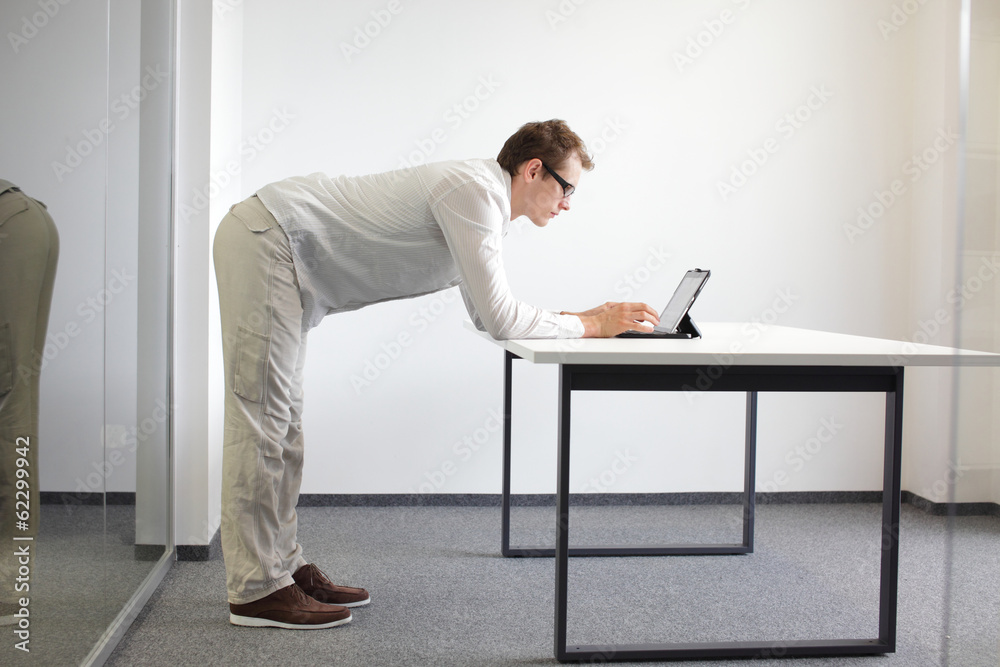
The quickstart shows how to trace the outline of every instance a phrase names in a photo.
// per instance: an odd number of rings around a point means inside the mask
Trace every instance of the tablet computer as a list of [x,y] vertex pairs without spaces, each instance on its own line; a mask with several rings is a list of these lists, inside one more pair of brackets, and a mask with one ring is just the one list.
[[700,332],[691,320],[689,314],[690,309],[701,292],[711,273],[711,270],[692,269],[685,274],[659,318],[660,322],[651,332],[631,331],[622,333],[617,337],[653,337],[696,338],[701,336]]

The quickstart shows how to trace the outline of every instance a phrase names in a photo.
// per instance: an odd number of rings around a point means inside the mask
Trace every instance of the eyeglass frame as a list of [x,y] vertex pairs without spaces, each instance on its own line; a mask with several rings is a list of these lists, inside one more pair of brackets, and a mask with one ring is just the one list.
[[563,198],[571,197],[575,192],[576,186],[570,183],[564,179],[544,162],[541,162],[543,167],[560,185],[563,189]]

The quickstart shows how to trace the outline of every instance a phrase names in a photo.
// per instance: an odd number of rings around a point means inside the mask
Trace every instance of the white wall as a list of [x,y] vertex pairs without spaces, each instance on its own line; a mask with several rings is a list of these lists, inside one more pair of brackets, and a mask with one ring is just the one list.
[[[220,3],[215,6],[212,25],[211,143],[209,197],[209,218],[205,226],[210,248],[215,228],[232,204],[240,198],[242,175],[242,153],[247,147],[242,129],[243,6]],[[209,419],[206,483],[209,493],[209,538],[217,527],[221,517],[221,471],[225,384],[222,373],[209,373],[208,393]],[[217,286],[213,261],[209,258],[209,331],[209,357],[212,362],[221,363],[222,346]]]
[[[240,184],[229,204],[273,180],[314,171],[364,173],[427,160],[494,156],[505,138],[526,120],[565,117],[597,153],[597,170],[585,176],[571,210],[544,231],[516,223],[504,244],[508,273],[516,297],[554,309],[582,309],[607,299],[640,299],[660,305],[687,267],[709,267],[715,275],[693,314],[697,320],[757,321],[911,340],[923,315],[925,285],[947,286],[953,222],[925,209],[927,200],[946,207],[955,170],[946,150],[879,215],[876,202],[897,179],[910,178],[910,155],[926,148],[954,117],[955,3],[930,0],[914,16],[896,15],[890,0],[658,2],[477,4],[436,1],[341,3],[300,0],[242,6],[242,85],[224,84],[242,99]],[[465,311],[452,291],[332,317],[310,334],[306,386],[307,465],[303,493],[498,492],[501,354],[461,329]],[[595,396],[580,395],[573,488],[583,490],[621,455],[631,463],[607,491],[725,490],[739,488],[739,469],[726,454],[742,448],[743,397],[737,396]],[[762,396],[757,487],[768,490],[867,490],[881,487],[882,397],[873,395]],[[515,414],[515,491],[552,491],[554,376],[550,370],[518,366]],[[927,386],[932,426],[940,434],[947,417],[932,379],[913,373],[907,383],[907,411]],[[768,148],[773,152],[744,182],[733,180],[733,170]],[[908,462],[914,431],[908,415],[905,458],[914,487],[925,481]],[[840,425],[830,442],[819,443],[825,419]],[[668,442],[651,432],[665,423],[673,433]],[[944,449],[947,443],[932,437],[921,446]],[[874,211],[872,221],[859,220],[858,207]],[[400,334],[408,334],[413,344],[396,349]],[[719,185],[728,181],[737,190],[724,196]],[[943,462],[932,457],[919,463],[932,469]]]

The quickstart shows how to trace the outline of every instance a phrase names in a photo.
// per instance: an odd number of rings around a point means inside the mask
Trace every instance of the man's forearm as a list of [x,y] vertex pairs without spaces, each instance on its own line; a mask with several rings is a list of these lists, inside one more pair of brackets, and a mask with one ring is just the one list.
[[593,337],[601,337],[601,327],[600,323],[596,317],[574,312],[562,311],[560,315],[574,315],[580,319],[584,327],[584,333],[582,337],[586,338]]

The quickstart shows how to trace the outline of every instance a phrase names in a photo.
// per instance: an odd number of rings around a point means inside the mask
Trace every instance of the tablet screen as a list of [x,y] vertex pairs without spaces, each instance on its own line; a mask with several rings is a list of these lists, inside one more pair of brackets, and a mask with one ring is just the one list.
[[660,324],[656,329],[670,333],[674,332],[701,289],[710,274],[709,271],[692,270],[687,272],[667,305],[660,316]]

